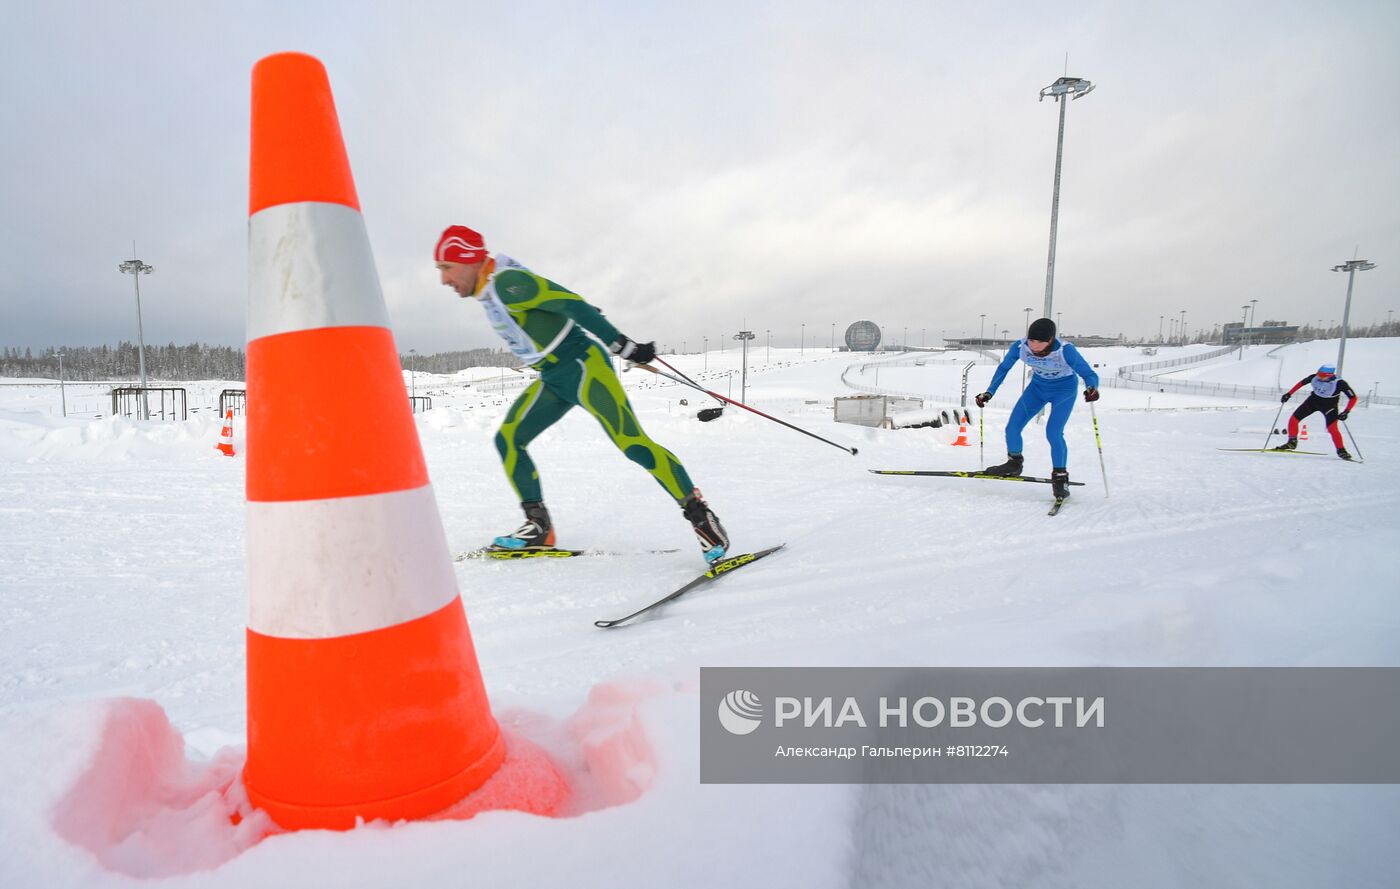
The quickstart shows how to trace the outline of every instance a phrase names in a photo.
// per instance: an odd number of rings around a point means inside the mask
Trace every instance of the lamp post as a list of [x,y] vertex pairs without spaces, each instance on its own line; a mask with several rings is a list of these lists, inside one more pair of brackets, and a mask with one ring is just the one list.
[[926,349],[926,328],[921,328],[921,349]]
[[741,341],[742,349],[741,401],[747,401],[746,391],[747,371],[747,360],[748,342],[756,338],[753,332],[745,330],[741,330],[734,338]]
[[903,337],[902,350],[906,352],[908,351],[908,342],[907,337],[908,329],[906,325],[903,329]]
[[410,349],[409,353],[410,359],[411,385],[411,398],[416,398],[416,350]]
[[765,364],[771,363],[771,329],[765,329],[766,339],[766,351]]
[[1181,310],[1181,326],[1180,333],[1183,347],[1186,344],[1186,333],[1185,322],[1186,310]]
[[805,321],[801,326],[800,355],[805,355]]
[[57,356],[59,363],[59,375],[62,411],[62,416],[66,418],[66,396],[64,382],[63,359],[64,355],[64,351],[58,351]]
[[140,378],[142,390],[142,405],[143,419],[149,420],[149,408],[146,391],[147,381],[144,359],[144,340],[139,291],[139,275],[153,273],[153,266],[145,263],[138,259],[133,259],[122,262],[118,267],[120,272],[132,275],[135,288],[136,303],[138,318],[138,358]]
[[703,369],[707,371],[708,367],[708,336],[702,336],[704,353],[703,365]]
[[[1028,371],[1028,367],[1023,363],[1023,372],[1021,384],[1021,391],[1024,392],[1026,386]],[[1025,307],[1025,320],[1024,325],[1027,332],[1029,327],[1029,316],[1032,311],[1032,307]],[[1022,334],[1028,336],[1028,334]]]
[[1063,76],[1039,92],[1039,101],[1050,95],[1059,105],[1059,121],[1054,181],[1044,309],[1044,317],[1051,317],[1053,297],[1053,284],[1063,149],[1065,123],[1066,97],[1077,99],[1086,95],[1094,89],[1094,84],[1082,78]]
[[985,322],[986,314],[980,314],[981,322],[981,326],[979,329],[979,348],[984,347],[985,327]]
[[831,322],[831,336],[830,349],[833,353],[835,352],[834,337],[835,322]]
[[1159,343],[1163,341],[1164,334],[1163,333],[1163,324],[1165,317],[1164,315],[1159,315],[1159,335],[1158,339]]
[[1332,272],[1348,272],[1348,284],[1341,330],[1341,335],[1337,363],[1337,375],[1340,379],[1343,372],[1343,365],[1348,329],[1350,307],[1355,273],[1375,268],[1377,264],[1364,260],[1353,260],[1333,267]]
[[1247,327],[1250,305],[1246,304],[1242,306],[1242,323],[1239,341],[1240,356],[1238,359],[1242,361],[1246,344],[1245,333]]

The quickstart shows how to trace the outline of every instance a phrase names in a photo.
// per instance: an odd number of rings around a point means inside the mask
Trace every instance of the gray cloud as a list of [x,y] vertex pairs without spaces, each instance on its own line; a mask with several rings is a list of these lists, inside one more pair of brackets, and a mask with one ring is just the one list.
[[702,9],[534,2],[502,8],[464,4],[310,4],[56,3],[6,11],[0,38],[0,100],[8,115],[0,152],[3,188],[0,344],[96,343],[135,338],[131,283],[114,270],[132,246],[158,270],[142,282],[147,341],[243,341],[249,69],[262,54],[294,48],[326,62],[399,345],[422,352],[495,343],[479,313],[437,284],[428,253],[442,226],[461,221],[485,231],[491,244],[594,300],[629,335],[694,346],[748,325],[794,345],[802,321],[819,341],[856,318],[953,334],[975,328],[979,312],[1013,330],[1042,301],[1057,109],[1034,96],[1068,66],[1100,87],[1069,107],[1055,303],[1070,331],[1153,334],[1158,316],[1186,310],[1191,327],[1236,319],[1240,303],[1260,299],[1260,318],[1337,319],[1345,284],[1327,268],[1360,252],[1380,265],[1358,284],[1357,321],[1377,320],[1394,306],[1400,260],[1399,63],[1400,14],[1391,3],[1175,5],[1146,10],[1093,3],[1063,10],[1003,3],[708,4]]

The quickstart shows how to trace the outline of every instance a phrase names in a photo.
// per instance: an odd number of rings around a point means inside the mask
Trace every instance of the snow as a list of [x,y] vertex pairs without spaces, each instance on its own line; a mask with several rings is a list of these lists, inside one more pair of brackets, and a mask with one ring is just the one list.
[[[1068,429],[1071,474],[1085,484],[1056,519],[1043,515],[1047,492],[961,480],[871,476],[866,468],[971,469],[1003,457],[999,431],[1019,389],[1016,370],[985,412],[985,447],[955,448],[957,428],[881,430],[832,423],[831,398],[849,394],[841,374],[871,355],[751,348],[749,403],[860,452],[855,457],[731,406],[715,423],[693,420],[713,399],[635,370],[623,376],[648,432],[683,459],[741,550],[787,541],[785,551],[634,626],[602,632],[591,621],[620,615],[694,576],[701,563],[690,531],[649,478],[614,450],[591,419],[575,411],[531,446],[563,545],[625,551],[676,548],[675,554],[454,564],[493,708],[519,761],[552,763],[573,788],[558,817],[485,810],[471,818],[270,835],[236,780],[245,748],[243,421],[235,418],[235,459],[218,455],[217,392],[237,382],[190,382],[190,419],[160,423],[108,417],[101,386],[67,386],[89,409],[63,419],[56,386],[0,386],[0,803],[0,886],[425,885],[712,886],[1243,886],[1394,885],[1400,790],[1392,786],[700,786],[697,694],[699,666],[1399,666],[1400,409],[1361,408],[1350,421],[1367,462],[1217,451],[1261,445],[1277,405],[1107,388],[1097,407],[1111,497],[1105,498],[1089,411],[1081,403]],[[465,550],[517,524],[518,512],[490,438],[507,402],[527,379],[509,370],[475,368],[468,376],[404,375],[434,406],[416,420],[450,543]],[[1192,378],[1260,385],[1294,381],[1335,354],[1336,341],[1251,349],[1244,359],[1190,367]],[[879,387],[953,395],[926,408],[954,407],[967,355],[880,355]],[[1351,340],[1345,374],[1358,388],[1396,385],[1400,347],[1394,340]],[[716,391],[740,397],[738,351],[669,359]],[[1184,354],[1165,347],[1153,358],[1122,347],[1084,352],[1101,370]],[[1027,472],[1047,474],[1049,449],[1035,425],[1026,430]],[[991,377],[991,361],[973,367],[969,394]],[[874,369],[847,379],[874,387]]]

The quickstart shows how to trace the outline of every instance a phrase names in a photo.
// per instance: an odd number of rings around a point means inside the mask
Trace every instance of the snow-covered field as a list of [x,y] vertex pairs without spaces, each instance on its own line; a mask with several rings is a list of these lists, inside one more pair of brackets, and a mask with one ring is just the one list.
[[[613,449],[591,419],[575,411],[532,446],[562,545],[618,550],[679,547],[679,553],[505,563],[468,561],[454,565],[494,709],[505,727],[551,751],[580,789],[564,819],[494,811],[468,819],[260,837],[258,817],[230,823],[244,741],[245,528],[241,421],[233,460],[216,453],[218,381],[188,385],[193,414],[181,423],[110,419],[101,387],[68,386],[70,418],[61,418],[57,386],[0,387],[0,886],[184,885],[933,886],[1396,886],[1400,789],[1393,786],[723,786],[698,784],[697,669],[702,666],[1400,666],[1400,409],[1358,409],[1351,422],[1366,462],[1217,451],[1262,445],[1278,405],[1109,389],[1098,406],[1111,497],[1105,498],[1088,410],[1080,403],[1069,429],[1071,475],[1085,483],[1058,518],[1045,517],[1047,490],[975,481],[871,476],[866,468],[977,468],[980,449],[950,447],[956,429],[879,430],[833,424],[830,406],[855,355],[751,349],[749,403],[859,450],[856,458],[736,408],[710,424],[693,419],[712,399],[635,371],[624,376],[648,433],[678,453],[728,528],[737,551],[787,541],[786,552],[625,630],[598,631],[592,620],[617,616],[694,576],[701,564],[690,530],[654,483]],[[502,475],[490,435],[523,376],[479,368],[452,378],[417,374],[411,385],[434,404],[416,420],[450,544],[470,548],[518,525],[518,507]],[[1189,370],[1194,379],[1286,386],[1335,355],[1336,341],[1257,350]],[[1345,374],[1358,389],[1400,387],[1400,342],[1350,341]],[[959,366],[885,367],[879,387],[957,393]],[[719,392],[741,394],[734,349],[672,360]],[[986,412],[986,463],[1002,459],[1000,428],[1019,388],[1019,367]],[[1048,474],[1048,448],[1035,425],[1026,430],[1028,473]],[[1129,349],[1087,350],[1102,370],[1153,359]],[[1311,450],[1329,450],[1319,417],[1312,419]],[[993,368],[974,367],[969,392],[980,391]]]

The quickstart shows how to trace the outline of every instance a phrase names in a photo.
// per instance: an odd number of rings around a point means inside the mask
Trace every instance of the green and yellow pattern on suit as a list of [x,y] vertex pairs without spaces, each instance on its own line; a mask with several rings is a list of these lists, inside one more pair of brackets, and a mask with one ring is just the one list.
[[653,441],[642,429],[605,352],[584,330],[611,344],[622,336],[599,311],[577,295],[523,268],[506,257],[497,257],[497,272],[486,279],[481,295],[493,324],[515,352],[539,371],[540,377],[528,386],[510,407],[495,439],[507,475],[521,501],[543,500],[538,471],[527,450],[529,443],[577,404],[594,416],[612,441],[626,457],[646,469],[679,505],[694,487],[682,464],[670,451]]

